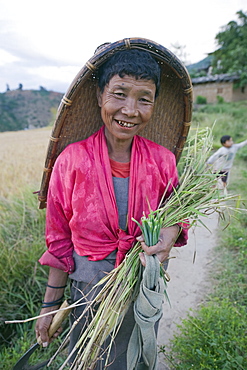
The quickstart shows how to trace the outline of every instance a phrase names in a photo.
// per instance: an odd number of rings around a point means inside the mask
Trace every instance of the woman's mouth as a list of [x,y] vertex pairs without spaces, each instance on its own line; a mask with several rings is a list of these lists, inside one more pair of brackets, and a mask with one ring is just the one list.
[[130,128],[136,126],[136,124],[129,123],[124,121],[118,120],[115,121],[120,125],[120,126]]

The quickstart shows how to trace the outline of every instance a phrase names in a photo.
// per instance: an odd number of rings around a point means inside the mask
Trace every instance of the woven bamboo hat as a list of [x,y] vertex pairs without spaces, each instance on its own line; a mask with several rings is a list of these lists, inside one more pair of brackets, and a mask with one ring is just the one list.
[[190,125],[192,113],[192,84],[188,72],[179,59],[170,51],[161,45],[147,39],[139,38],[129,38],[112,43],[108,43],[99,48],[93,56],[82,68],[76,76],[69,87],[60,104],[49,142],[41,186],[39,193],[40,208],[44,208],[46,204],[47,193],[52,169],[57,157],[68,144],[85,139],[98,130],[103,124],[96,96],[96,87],[97,83],[95,75],[99,66],[100,66],[115,53],[121,50],[130,49],[134,48],[147,51],[157,60],[161,67],[161,82],[159,95],[156,100],[153,114],[150,122],[141,133],[141,135],[166,147],[174,153],[178,162],[187,137]]

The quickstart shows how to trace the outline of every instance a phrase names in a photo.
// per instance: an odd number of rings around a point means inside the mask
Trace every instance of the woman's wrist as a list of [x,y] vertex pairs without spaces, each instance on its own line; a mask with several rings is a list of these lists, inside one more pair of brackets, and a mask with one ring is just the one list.
[[[59,310],[59,309],[61,305],[57,305],[55,306],[43,308],[41,308],[40,313],[40,315],[42,315],[46,314],[48,317],[48,315],[50,312],[52,316],[54,316],[56,312],[55,311]],[[52,313],[53,312],[55,313]]]
[[66,288],[67,285],[60,286],[56,286],[50,285],[48,283],[45,285],[49,288],[56,289],[62,289]]
[[46,300],[42,302],[42,304],[41,308],[48,308],[52,307],[59,306],[61,305],[63,301],[64,295],[61,296],[61,297],[55,300],[51,301],[46,301]]
[[60,286],[62,287],[55,289],[48,284],[46,290],[46,291],[41,307],[42,309],[47,308],[56,309],[56,307],[58,307],[63,303],[64,297],[64,287]]

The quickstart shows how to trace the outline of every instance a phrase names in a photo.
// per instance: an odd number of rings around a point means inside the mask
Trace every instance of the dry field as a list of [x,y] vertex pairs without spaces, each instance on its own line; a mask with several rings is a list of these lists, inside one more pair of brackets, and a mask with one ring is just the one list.
[[28,187],[33,191],[39,190],[45,160],[46,152],[48,145],[49,137],[51,133],[51,127],[46,128],[12,132],[6,132],[0,133],[0,197],[6,197],[17,194],[24,189]]

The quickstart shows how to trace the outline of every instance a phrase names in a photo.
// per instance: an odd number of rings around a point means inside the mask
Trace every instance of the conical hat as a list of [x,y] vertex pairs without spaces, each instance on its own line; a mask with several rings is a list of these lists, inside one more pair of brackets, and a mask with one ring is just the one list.
[[149,123],[141,133],[141,135],[157,143],[166,147],[174,153],[178,162],[186,140],[191,122],[192,110],[192,85],[190,77],[186,69],[182,63],[171,51],[159,44],[147,39],[139,38],[128,38],[117,42],[104,44],[102,47],[98,48],[96,52],[81,69],[72,82],[62,100],[59,107],[53,128],[48,147],[43,176],[39,193],[40,209],[45,207],[48,188],[52,169],[57,157],[68,144],[85,139],[98,130],[103,124],[96,97],[96,88],[97,82],[95,76],[97,69],[109,58],[115,53],[121,50],[136,48],[136,49],[148,51],[159,63],[161,67],[161,82],[159,95],[156,100],[153,114]]

